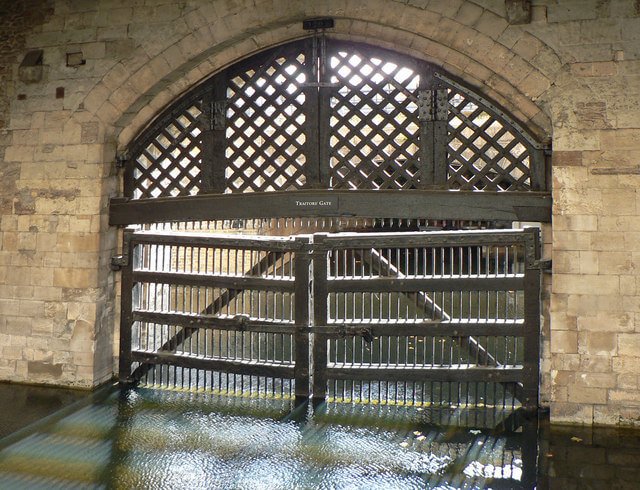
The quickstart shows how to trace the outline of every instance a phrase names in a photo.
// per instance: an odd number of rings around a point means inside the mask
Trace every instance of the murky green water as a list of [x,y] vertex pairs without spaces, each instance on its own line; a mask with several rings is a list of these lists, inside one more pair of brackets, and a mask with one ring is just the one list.
[[294,406],[292,401],[217,397],[207,394],[138,389],[104,393],[56,418],[4,439],[0,452],[0,488],[50,489],[55,488],[174,489],[353,489],[493,488],[496,483],[502,488],[529,488],[522,433],[510,429],[515,420],[506,414],[396,406],[306,405]]

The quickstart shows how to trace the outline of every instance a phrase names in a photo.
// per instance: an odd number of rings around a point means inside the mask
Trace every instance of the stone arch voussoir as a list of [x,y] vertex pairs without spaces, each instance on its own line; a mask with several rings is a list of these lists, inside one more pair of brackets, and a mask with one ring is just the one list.
[[348,1],[295,2],[295,7],[283,0],[265,0],[250,8],[242,8],[243,2],[217,2],[214,6],[207,4],[185,14],[185,33],[179,40],[155,50],[156,56],[147,56],[143,49],[140,55],[118,62],[85,98],[85,109],[95,114],[112,132],[120,147],[124,147],[157,114],[178,96],[219,70],[258,51],[309,35],[302,28],[302,19],[325,14],[335,18],[335,27],[329,34],[341,39],[364,42],[402,52],[437,64],[492,98],[525,124],[542,139],[547,139],[551,133],[550,118],[539,101],[553,84],[562,64],[550,48],[517,26],[510,26],[503,18],[469,1],[464,2],[456,9],[430,5],[430,10],[399,3],[389,8],[389,2],[374,1],[379,6]]

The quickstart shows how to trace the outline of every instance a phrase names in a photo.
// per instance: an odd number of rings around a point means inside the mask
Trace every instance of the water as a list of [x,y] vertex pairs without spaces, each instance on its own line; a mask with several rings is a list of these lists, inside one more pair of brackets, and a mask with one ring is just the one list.
[[69,405],[86,397],[88,392],[83,390],[79,390],[6,383],[0,383],[0,440],[5,436],[56,412]]
[[[213,396],[209,394],[139,388],[125,391],[106,389],[49,418],[0,440],[0,489],[252,489],[385,489],[578,488],[636,488],[640,455],[640,433],[607,431],[608,438],[590,429],[554,428],[517,412],[462,409],[433,409],[402,405],[354,405],[343,404],[295,405],[292,400]],[[611,437],[618,446],[606,446]]]

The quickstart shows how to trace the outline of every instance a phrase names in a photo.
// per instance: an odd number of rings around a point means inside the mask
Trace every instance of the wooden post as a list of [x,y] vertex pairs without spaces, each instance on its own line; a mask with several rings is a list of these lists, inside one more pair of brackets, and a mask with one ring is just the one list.
[[539,373],[540,341],[540,288],[541,272],[537,262],[539,255],[539,228],[526,228],[525,248],[527,255],[527,261],[525,269],[524,286],[525,296],[524,315],[525,321],[523,389],[522,404],[527,408],[534,409],[538,407]]
[[319,175],[320,187],[326,189],[330,188],[330,156],[331,116],[331,93],[333,89],[330,84],[330,74],[326,67],[328,60],[326,42],[325,38],[320,38],[318,57],[320,69],[318,81],[318,111],[317,115],[318,121],[318,149]]
[[317,37],[307,40],[305,47],[305,60],[304,65],[305,69],[306,81],[304,88],[306,113],[304,125],[305,143],[305,166],[306,188],[320,188],[320,170],[321,162],[319,158],[319,126],[320,122],[318,117],[319,111],[319,99],[317,77]]
[[123,248],[123,255],[125,259],[124,267],[122,268],[121,285],[121,308],[120,333],[119,381],[122,383],[127,383],[131,381],[131,356],[134,300],[133,270],[137,261],[133,254],[136,252],[133,240],[134,232],[132,228],[128,228],[124,231]]
[[226,143],[226,97],[227,77],[225,72],[216,77],[211,91],[204,100],[204,109],[205,113],[202,138],[203,154],[201,172],[201,192],[206,193],[220,193],[224,192],[226,185],[225,179],[226,163],[225,149]]
[[418,93],[419,101],[418,112],[420,124],[420,161],[421,165],[420,176],[420,188],[424,189],[432,187],[434,180],[434,166],[435,168],[433,142],[434,144],[434,124],[433,91],[425,88],[421,88]]
[[[322,327],[327,325],[327,298],[328,294],[327,281],[327,257],[328,251],[324,245],[325,234],[315,234],[313,246],[313,279],[312,283],[313,291],[313,309],[314,313],[312,326],[317,327]],[[312,359],[313,379],[313,387],[312,394],[314,399],[322,399],[326,398],[327,384],[327,336],[317,332],[312,335],[313,343],[313,355]]]
[[296,329],[294,334],[295,350],[295,393],[296,399],[307,399],[311,394],[309,366],[310,362],[309,296],[309,276],[311,261],[309,250],[309,237],[300,237],[296,239],[298,246],[295,253],[295,325]]
[[531,189],[535,191],[546,190],[546,157],[543,150],[530,147],[529,166],[531,178]]

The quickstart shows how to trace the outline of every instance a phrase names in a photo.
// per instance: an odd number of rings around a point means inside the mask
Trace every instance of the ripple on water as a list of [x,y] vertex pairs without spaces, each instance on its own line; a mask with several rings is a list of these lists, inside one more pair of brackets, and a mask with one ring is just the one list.
[[[446,434],[432,425],[425,425],[424,414],[415,409],[322,408],[295,418],[290,402],[226,398],[194,393],[135,390],[106,398],[51,424],[0,452],[0,464],[18,453],[24,464],[19,475],[0,472],[0,481],[17,481],[21,478],[53,483],[65,477],[44,462],[66,461],[81,462],[91,470],[66,477],[70,482],[91,488],[200,489],[283,489],[343,489],[347,490],[447,488],[464,485],[468,488],[480,488],[508,453],[514,462],[513,451],[499,438],[467,433],[458,441],[448,440]],[[514,468],[510,469],[500,476],[514,477]],[[476,458],[469,462],[469,453]]]

